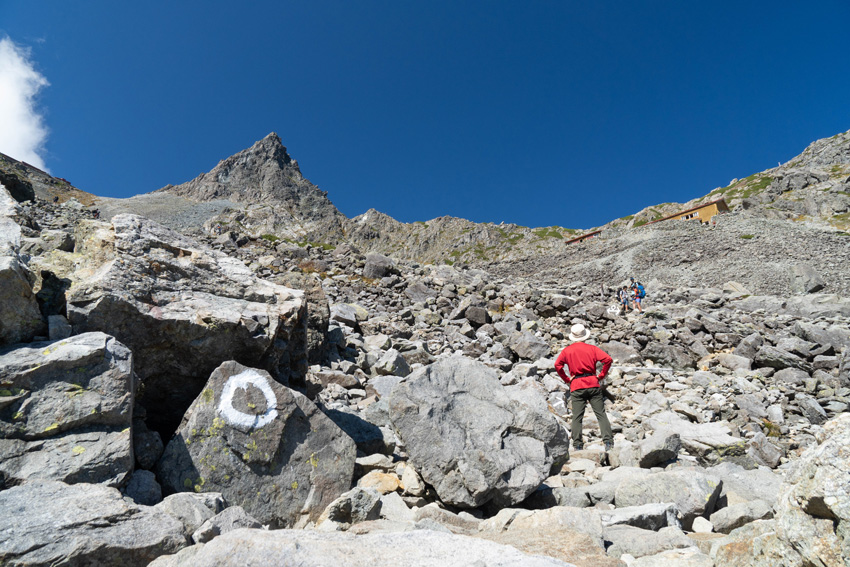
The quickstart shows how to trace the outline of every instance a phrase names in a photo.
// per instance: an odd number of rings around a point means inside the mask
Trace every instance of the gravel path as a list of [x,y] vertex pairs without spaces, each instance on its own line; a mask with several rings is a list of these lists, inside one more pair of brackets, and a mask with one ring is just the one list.
[[124,199],[98,197],[94,206],[100,209],[102,218],[109,219],[118,214],[125,213],[137,214],[151,219],[177,231],[196,231],[202,229],[205,222],[211,218],[220,214],[230,208],[240,208],[240,206],[228,200],[218,200],[207,202],[199,202],[166,193],[150,193]]

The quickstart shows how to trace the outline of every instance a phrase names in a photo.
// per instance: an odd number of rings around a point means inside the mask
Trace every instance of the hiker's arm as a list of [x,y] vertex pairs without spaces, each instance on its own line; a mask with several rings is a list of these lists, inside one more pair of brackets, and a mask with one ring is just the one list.
[[601,371],[598,375],[598,379],[601,380],[606,376],[613,362],[612,357],[597,347],[598,352],[599,356],[598,361],[603,363]]
[[564,372],[563,368],[566,364],[566,360],[564,356],[564,352],[562,351],[557,358],[554,364],[554,367],[557,373],[565,383],[569,384],[570,380],[569,376]]

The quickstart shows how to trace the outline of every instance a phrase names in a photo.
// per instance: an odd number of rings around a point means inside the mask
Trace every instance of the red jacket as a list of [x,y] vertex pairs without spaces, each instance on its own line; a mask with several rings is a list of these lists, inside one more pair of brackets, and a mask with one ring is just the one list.
[[[613,361],[611,357],[598,347],[581,342],[576,342],[563,349],[557,358],[554,365],[556,371],[559,375],[570,387],[571,391],[588,388],[599,387],[599,380],[603,379],[607,374]],[[596,362],[603,362],[602,371],[596,376]],[[570,372],[569,377],[564,371],[565,364]],[[588,376],[576,377],[582,374],[589,374]]]

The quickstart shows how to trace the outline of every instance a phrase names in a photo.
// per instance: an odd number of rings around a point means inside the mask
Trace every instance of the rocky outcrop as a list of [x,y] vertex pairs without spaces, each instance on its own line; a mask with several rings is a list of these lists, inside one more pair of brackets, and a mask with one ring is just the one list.
[[414,372],[404,381],[394,388],[389,398],[389,417],[409,453],[411,461],[426,482],[433,486],[443,502],[460,507],[476,507],[492,501],[500,507],[522,502],[567,456],[568,438],[552,416],[511,399],[502,389],[495,372],[483,365],[463,358],[441,360]]
[[24,177],[16,173],[5,168],[0,168],[0,185],[4,186],[10,195],[14,200],[20,202],[35,200],[35,193],[31,183]]
[[81,484],[69,485],[55,481],[36,481],[0,492],[0,560],[4,565],[27,566],[69,565],[120,565],[130,567],[143,567],[159,556],[174,553],[186,545],[179,522],[156,509],[127,503],[116,489],[95,485]]
[[21,242],[21,227],[17,222],[22,210],[4,186],[0,183],[0,346],[31,340],[38,333],[44,330],[44,324],[32,286],[34,277],[20,256]]
[[134,352],[137,372],[144,386],[138,401],[148,410],[148,425],[166,437],[174,430],[191,402],[200,392],[209,375],[221,362],[231,359],[265,369],[283,383],[301,381],[306,370],[305,301],[302,292],[257,279],[245,265],[146,219],[130,215],[118,215],[111,222],[84,225],[78,238],[78,252],[82,257],[72,277],[76,283],[67,293],[68,317],[76,332],[102,331],[116,337]]
[[801,557],[805,564],[841,565],[850,562],[850,541],[846,529],[850,522],[850,457],[847,453],[847,448],[850,443],[850,414],[844,414],[825,424],[821,438],[821,443],[807,451],[786,478],[786,484],[776,508],[776,531],[778,538],[788,543]]
[[775,519],[752,523],[732,531],[729,537],[718,541],[712,549],[712,556],[719,562],[733,561],[753,567],[776,565],[779,559],[784,565],[801,566],[815,565],[834,566],[846,565],[850,560],[850,550],[845,527],[848,520],[848,483],[850,468],[847,451],[850,414],[844,414],[825,424],[819,438],[819,443],[809,448],[794,465],[786,478],[776,508]]
[[215,168],[191,181],[177,186],[168,186],[158,191],[198,201],[226,200],[246,206],[244,210],[225,214],[214,221],[208,221],[208,226],[217,224],[227,226],[234,222],[256,236],[266,234],[306,241],[337,242],[341,240],[343,222],[347,220],[336,208],[322,191],[303,177],[297,162],[291,158],[277,134],[272,133],[247,149],[221,161]]
[[62,341],[25,344],[0,350],[0,375],[2,382],[0,393],[0,489],[36,479],[59,480],[70,483],[102,483],[112,486],[121,486],[133,470],[131,432],[132,412],[135,390],[132,355],[128,349],[114,338],[99,332],[93,332],[71,337]]
[[349,489],[354,469],[355,443],[304,396],[276,382],[264,371],[246,367],[231,361],[223,364],[213,372],[200,394],[188,410],[179,430],[169,443],[157,467],[157,474],[167,491],[221,492],[229,503],[240,506],[263,523],[278,527],[300,526],[316,520],[329,503]]

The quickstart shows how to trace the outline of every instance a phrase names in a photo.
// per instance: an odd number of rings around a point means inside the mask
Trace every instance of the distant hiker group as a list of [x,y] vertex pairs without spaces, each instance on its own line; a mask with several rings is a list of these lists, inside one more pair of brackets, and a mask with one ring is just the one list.
[[635,310],[642,313],[642,301],[646,295],[645,287],[633,277],[630,280],[630,286],[624,285],[618,292],[618,300],[622,313],[624,314],[631,310]]

